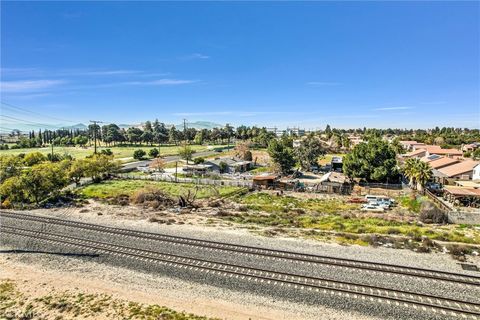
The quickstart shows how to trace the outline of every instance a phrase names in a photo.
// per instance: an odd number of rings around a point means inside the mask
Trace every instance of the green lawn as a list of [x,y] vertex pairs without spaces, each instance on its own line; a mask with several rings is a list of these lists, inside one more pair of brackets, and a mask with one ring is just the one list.
[[[121,195],[131,195],[136,191],[145,187],[150,186],[156,187],[172,196],[178,196],[186,193],[190,189],[196,186],[192,184],[163,182],[157,181],[131,180],[111,180],[96,184],[89,185],[79,190],[79,193],[87,198],[92,198],[101,199],[112,198]],[[238,193],[243,189],[238,187],[222,186],[217,188],[219,194],[223,197]],[[200,186],[197,196],[198,199],[207,198],[211,197],[215,195],[214,190],[208,186]]]
[[359,205],[349,203],[336,199],[304,199],[288,196],[275,196],[267,193],[259,192],[236,198],[241,203],[247,205],[250,209],[268,212],[289,212],[293,210],[303,210],[314,211],[324,213],[334,213],[345,212],[350,210],[359,209]]
[[[111,147],[100,147],[96,149],[99,151],[109,148],[113,153],[115,159],[130,158],[132,159],[124,159],[127,161],[133,161],[133,152],[137,149],[142,149],[148,153],[149,150],[155,147],[158,149],[158,146],[145,146]],[[89,155],[93,154],[94,148],[92,147],[85,148],[77,147],[54,147],[54,152],[62,154],[67,153],[76,158],[84,158]],[[0,150],[0,155],[17,155],[21,153],[40,152],[44,154],[51,153],[51,147],[46,147],[44,148],[30,148],[18,149]],[[181,147],[173,145],[159,147],[162,156],[172,155],[176,155]],[[208,150],[207,146],[192,145],[189,147],[198,152]]]
[[331,161],[334,156],[343,157],[347,154],[326,154],[325,156],[321,158],[318,162],[321,165],[325,165],[331,163]]

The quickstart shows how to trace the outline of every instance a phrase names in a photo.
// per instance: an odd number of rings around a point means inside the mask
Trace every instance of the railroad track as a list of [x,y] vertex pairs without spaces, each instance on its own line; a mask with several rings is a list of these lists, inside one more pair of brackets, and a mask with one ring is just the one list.
[[212,241],[147,232],[104,226],[69,220],[8,212],[0,212],[3,216],[11,218],[65,226],[75,228],[79,228],[119,236],[131,237],[170,243],[174,245],[195,247],[210,250],[219,250],[241,254],[265,257],[271,259],[289,260],[301,263],[310,263],[328,265],[339,267],[367,270],[367,271],[388,273],[420,278],[426,278],[430,279],[471,285],[480,286],[480,277],[476,276],[433,270],[372,262],[324,256],[263,248]]
[[256,268],[195,258],[188,258],[176,255],[129,247],[46,232],[36,231],[14,227],[0,226],[3,233],[68,247],[72,247],[95,252],[100,252],[124,258],[129,258],[147,262],[209,273],[239,279],[293,288],[367,300],[374,302],[385,302],[393,306],[403,306],[441,314],[472,319],[480,319],[480,304],[457,299],[447,298],[435,295],[430,295],[402,290],[390,289],[381,287],[320,278]]

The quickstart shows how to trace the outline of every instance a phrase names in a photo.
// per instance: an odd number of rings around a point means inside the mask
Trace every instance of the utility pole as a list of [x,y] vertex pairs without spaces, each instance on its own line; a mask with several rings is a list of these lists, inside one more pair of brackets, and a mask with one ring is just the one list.
[[187,165],[188,165],[188,161],[187,148],[187,144],[186,127],[186,119],[183,119],[184,133],[184,150],[186,158]]
[[92,122],[94,126],[94,154],[98,153],[97,152],[97,123],[105,123],[101,121],[91,120],[90,119],[91,124]]
[[230,149],[230,136],[228,131],[229,125],[229,123],[227,123],[225,127],[226,127],[227,139],[227,151],[231,150]]

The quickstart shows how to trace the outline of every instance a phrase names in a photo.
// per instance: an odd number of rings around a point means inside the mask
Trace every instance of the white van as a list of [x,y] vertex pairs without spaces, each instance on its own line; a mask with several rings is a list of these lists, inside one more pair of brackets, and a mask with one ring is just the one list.
[[366,201],[368,202],[377,201],[380,197],[381,199],[381,196],[371,195],[366,195],[365,198]]

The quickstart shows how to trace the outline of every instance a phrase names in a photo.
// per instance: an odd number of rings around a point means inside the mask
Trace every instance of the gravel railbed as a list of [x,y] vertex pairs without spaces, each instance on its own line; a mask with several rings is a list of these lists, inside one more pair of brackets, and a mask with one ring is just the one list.
[[263,296],[268,296],[313,306],[320,304],[334,309],[360,312],[369,316],[380,316],[385,319],[443,319],[454,318],[443,314],[422,311],[421,308],[415,309],[411,307],[393,306],[385,302],[373,301],[369,299],[347,298],[343,295],[303,290],[294,287],[269,284],[256,281],[235,278],[217,274],[197,271],[163,264],[159,265],[144,261],[107,254],[92,255],[88,250],[76,249],[58,244],[50,244],[31,239],[16,236],[6,237],[2,234],[2,242],[19,249],[42,252],[53,252],[57,255],[63,254],[87,261],[94,261],[101,264],[107,264],[155,274],[172,276],[188,282],[203,283],[213,283],[220,288]]
[[[336,296],[305,292],[271,286],[259,285],[255,282],[243,281],[225,277],[182,269],[153,265],[107,255],[101,255],[97,257],[79,257],[105,263],[110,263],[135,269],[170,275],[197,282],[213,281],[220,286],[236,290],[252,292],[279,297],[298,302],[313,304],[321,303],[331,307],[352,310],[357,310],[368,314],[391,318],[391,311],[395,309],[394,318],[412,319],[420,315],[408,308],[398,307],[392,308],[382,303],[372,303],[355,299],[348,299]],[[362,252],[352,257],[351,251],[352,247],[335,246],[336,254],[330,254],[333,250],[332,245],[320,245],[311,241],[283,239],[273,239],[254,236],[237,232],[227,232],[189,226],[167,226],[152,224],[145,221],[132,221],[128,220],[116,221],[108,217],[94,217],[97,223],[130,229],[206,239],[234,243],[325,255],[344,257],[363,260],[373,260],[364,256],[372,256],[371,252]],[[306,264],[301,266],[295,265],[295,272],[332,277],[338,280],[346,280],[354,278],[373,279],[370,273],[324,266],[320,267]],[[293,266],[289,262],[257,259],[243,255],[241,259],[244,264],[249,264],[259,267],[274,268],[279,271],[291,271]],[[179,253],[177,246],[159,246],[155,243],[135,240],[135,244],[116,237],[109,237],[107,242],[130,245],[157,250],[161,248],[163,252]],[[410,255],[432,257],[403,250],[377,249],[367,248],[376,251],[389,251],[390,260],[383,256],[374,260],[387,263],[402,264],[398,262],[398,251],[403,253],[399,256]],[[443,281],[439,287],[437,281],[429,281],[428,286],[421,281],[416,281],[419,286],[424,285],[420,290],[431,290],[435,293],[449,291],[453,289],[445,289]],[[371,285],[396,283],[401,286],[412,282],[410,277],[404,278],[400,281],[394,281],[389,277],[376,277]],[[28,227],[53,232],[58,232],[62,231],[69,235],[70,228],[36,225],[30,222]],[[239,260],[230,254],[220,254],[210,251],[210,258],[228,262],[235,262]],[[442,269],[446,271],[469,274],[462,270],[458,270],[458,266],[448,262],[443,265],[435,265],[435,269]],[[185,250],[186,246],[181,246],[182,252],[194,257],[206,258],[204,250]],[[472,297],[478,297],[477,293],[466,292],[457,288],[453,291],[455,298]],[[12,239],[14,244],[27,249],[38,244],[30,240],[26,241]],[[105,237],[101,237],[95,232],[86,232],[81,235],[97,241],[105,241]],[[80,218],[60,214],[59,217],[91,222],[92,216]],[[422,264],[417,259],[403,265],[411,265],[414,261],[416,267],[433,268]],[[39,249],[54,251],[59,247],[42,244]],[[434,259],[446,261],[450,257],[435,255]],[[346,251],[349,255],[339,255],[338,248]],[[430,314],[431,319],[439,319],[446,317]],[[425,313],[421,313],[422,319],[427,319]],[[368,249],[359,247],[353,249]],[[69,247],[66,252],[72,252]],[[479,273],[470,273],[476,275]]]
[[[164,253],[246,266],[296,274],[369,285],[428,294],[469,301],[477,301],[480,296],[480,288],[471,286],[442,281],[418,278],[349,268],[341,268],[333,266],[310,263],[301,263],[280,259],[271,259],[249,255],[242,255],[228,252],[202,249],[189,246],[177,245],[167,242],[140,239],[131,237],[108,235],[94,231],[82,230],[81,234],[77,232],[75,228],[52,225],[46,225],[42,223],[30,222],[27,229],[50,232],[99,241],[155,251]],[[1,222],[5,226],[27,227],[18,220],[2,217]]]

